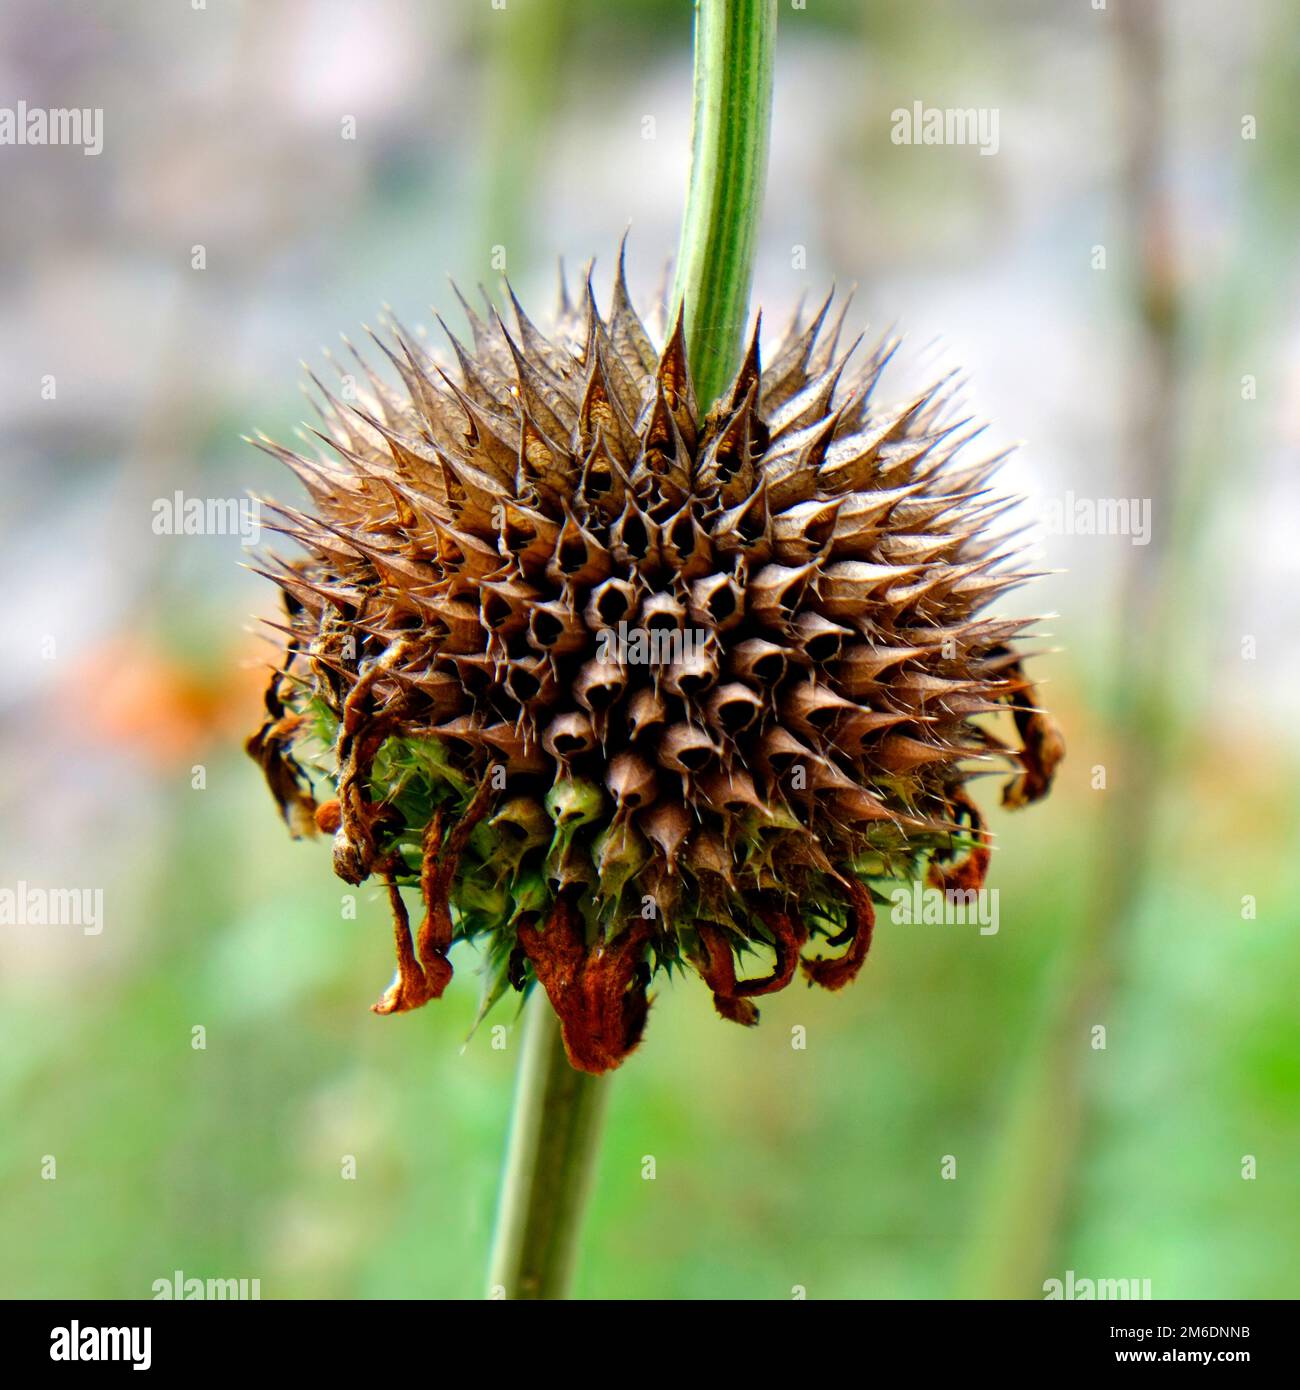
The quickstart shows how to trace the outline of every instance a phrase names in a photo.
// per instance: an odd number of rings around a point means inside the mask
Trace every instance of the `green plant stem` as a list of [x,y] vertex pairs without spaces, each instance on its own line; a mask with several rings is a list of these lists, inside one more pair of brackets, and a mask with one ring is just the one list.
[[567,1296],[574,1264],[584,1205],[593,1177],[608,1088],[607,1078],[576,1071],[567,1060],[558,1021],[543,991],[537,987],[525,1011],[525,1036],[489,1276],[489,1296],[516,1299],[560,1299]]
[[[777,0],[696,0],[691,168],[674,295],[674,305],[684,305],[688,356],[698,403],[706,411],[722,392],[738,365],[747,319],[757,225],[766,174]],[[565,1298],[574,1266],[583,1209],[593,1174],[609,1082],[572,1069],[565,1054],[558,1021],[540,988],[527,1008],[525,1036],[489,1276],[489,1296],[517,1299]]]
[[674,291],[674,309],[684,306],[688,359],[700,408],[706,411],[721,394],[739,364],[748,315],[755,246],[767,167],[777,13],[777,0],[696,0],[691,166]]

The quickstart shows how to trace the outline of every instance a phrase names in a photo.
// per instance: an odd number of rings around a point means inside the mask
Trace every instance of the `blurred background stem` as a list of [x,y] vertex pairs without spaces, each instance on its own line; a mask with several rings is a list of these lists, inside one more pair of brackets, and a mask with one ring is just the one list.
[[674,308],[684,303],[688,357],[699,407],[708,410],[738,366],[742,337],[748,320],[755,245],[767,168],[776,28],[776,0],[696,0],[691,166],[674,291]]
[[1123,6],[1115,15],[1117,78],[1123,140],[1121,237],[1117,255],[1133,327],[1120,434],[1127,487],[1135,498],[1150,500],[1150,544],[1120,551],[1108,701],[1113,741],[1103,784],[1093,790],[1107,799],[1096,842],[1090,848],[1089,898],[1062,957],[1063,976],[1040,1030],[1041,1042],[1024,1065],[963,1279],[963,1293],[974,1297],[1041,1298],[1046,1277],[1064,1274],[1053,1262],[1063,1247],[1089,1147],[1090,1060],[1105,1056],[1092,1042],[1092,1028],[1112,1026],[1131,930],[1145,897],[1177,729],[1169,678],[1171,634],[1179,630],[1179,560],[1193,537],[1178,526],[1182,351],[1176,232],[1165,189],[1167,150],[1164,74],[1163,5]]
[[531,1300],[565,1298],[569,1290],[585,1203],[594,1177],[609,1079],[577,1071],[570,1065],[562,1041],[560,1025],[542,989],[536,988],[526,1010],[524,1050],[519,1072],[510,1140],[502,1184],[496,1236],[489,1274],[489,1296]]

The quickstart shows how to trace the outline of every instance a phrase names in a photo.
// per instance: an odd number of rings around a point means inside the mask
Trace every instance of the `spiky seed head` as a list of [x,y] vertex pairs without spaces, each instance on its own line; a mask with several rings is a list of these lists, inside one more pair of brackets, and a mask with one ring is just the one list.
[[[486,944],[485,1008],[506,989],[541,982],[561,1018],[571,1061],[589,1072],[615,1067],[640,1039],[653,970],[688,964],[706,981],[724,1018],[753,1023],[756,996],[788,985],[800,963],[809,980],[836,989],[857,974],[872,938],[872,881],[925,876],[941,886],[978,887],[988,862],[987,836],[966,782],[981,763],[1011,763],[1004,801],[1017,806],[1045,795],[1064,747],[1025,679],[1013,641],[1030,623],[984,615],[988,604],[1027,577],[989,526],[1000,506],[988,487],[998,459],[972,459],[949,382],[888,408],[874,404],[877,384],[896,344],[882,340],[853,366],[827,304],[795,320],[763,364],[757,322],[735,381],[707,412],[693,394],[680,316],[660,348],[632,308],[620,263],[611,311],[602,317],[589,287],[576,307],[565,295],[549,338],[513,303],[515,327],[465,306],[473,341],[441,360],[395,321],[376,341],[401,383],[392,386],[358,358],[362,392],[319,390],[314,456],[258,441],[293,470],[311,497],[310,510],[276,507],[277,527],[306,553],[265,571],[283,589],[291,641],[267,693],[267,720],[249,743],[293,832],[333,834],[335,870],[350,884],[381,875],[393,908],[399,974],[375,1009],[400,1012],[440,995],[452,973],[446,953],[457,938]],[[984,724],[1009,707],[1019,736],[1014,748]],[[423,921],[410,924],[400,886],[419,886]],[[738,967],[754,951],[772,962],[744,978]],[[813,936],[827,948],[799,959]]]

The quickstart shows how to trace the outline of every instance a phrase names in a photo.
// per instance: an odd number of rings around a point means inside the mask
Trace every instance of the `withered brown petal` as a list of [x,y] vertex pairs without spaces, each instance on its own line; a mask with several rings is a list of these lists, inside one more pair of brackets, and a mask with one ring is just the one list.
[[560,1021],[565,1050],[574,1068],[596,1075],[617,1067],[641,1040],[649,1006],[644,979],[639,978],[644,949],[656,934],[652,922],[638,920],[609,941],[601,940],[589,949],[585,945],[582,915],[571,894],[560,895],[543,927],[525,922],[518,928],[518,940]]
[[869,891],[856,879],[851,877],[844,880],[850,901],[850,918],[849,925],[852,935],[848,949],[838,958],[804,958],[801,962],[804,973],[811,982],[831,991],[838,990],[855,980],[869,951],[875,926],[875,914]]

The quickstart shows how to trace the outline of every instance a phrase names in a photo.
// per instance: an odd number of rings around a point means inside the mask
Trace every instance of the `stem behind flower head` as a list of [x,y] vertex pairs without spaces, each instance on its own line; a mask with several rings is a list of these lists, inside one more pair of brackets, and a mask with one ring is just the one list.
[[[691,172],[679,256],[675,303],[685,307],[688,358],[699,406],[706,411],[726,386],[739,362],[748,309],[757,224],[766,174],[777,0],[696,0]],[[489,1296],[523,1299],[562,1299],[568,1292],[584,1205],[593,1175],[609,1081],[571,1068],[563,1046],[559,1022],[540,987],[530,1002],[489,1277]]]
[[696,0],[691,168],[674,291],[674,308],[684,303],[688,358],[700,410],[707,410],[720,395],[737,368],[748,318],[755,246],[767,167],[777,13],[777,0]]

